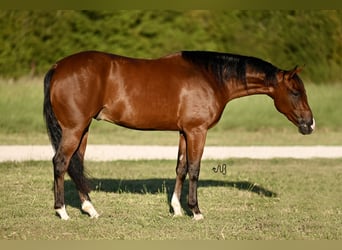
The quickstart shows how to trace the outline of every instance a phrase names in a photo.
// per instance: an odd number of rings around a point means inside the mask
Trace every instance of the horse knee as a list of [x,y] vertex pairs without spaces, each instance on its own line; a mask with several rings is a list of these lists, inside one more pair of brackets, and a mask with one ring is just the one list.
[[198,165],[194,165],[196,166],[190,166],[188,170],[189,176],[189,180],[194,181],[198,181],[199,177],[199,175],[200,169]]
[[185,178],[186,174],[187,174],[187,170],[185,166],[177,166],[176,171],[177,176],[179,176],[183,178]]

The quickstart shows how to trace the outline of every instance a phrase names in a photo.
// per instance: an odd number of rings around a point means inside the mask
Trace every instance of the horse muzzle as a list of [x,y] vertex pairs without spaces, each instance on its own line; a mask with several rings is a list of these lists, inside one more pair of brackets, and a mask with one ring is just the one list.
[[300,121],[298,127],[300,133],[304,135],[306,135],[310,134],[314,131],[315,127],[315,121],[313,117],[309,122],[306,122],[303,120]]

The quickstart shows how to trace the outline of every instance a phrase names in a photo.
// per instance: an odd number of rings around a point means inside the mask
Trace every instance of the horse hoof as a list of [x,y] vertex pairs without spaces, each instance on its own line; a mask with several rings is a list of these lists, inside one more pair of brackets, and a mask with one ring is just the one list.
[[82,204],[82,210],[85,212],[89,214],[90,218],[98,218],[99,216],[99,215],[93,206],[90,201],[85,200]]
[[64,204],[61,208],[57,209],[55,209],[56,213],[59,215],[62,220],[69,220],[70,218],[67,213],[66,210],[65,206]]
[[178,218],[183,216],[183,214],[181,213],[176,213],[178,214],[174,214],[173,217],[174,218]]
[[197,221],[199,220],[203,220],[204,218],[205,217],[201,214],[194,214],[194,215],[193,219]]
[[91,214],[90,217],[91,219],[95,218],[93,219],[97,219],[99,216],[100,215],[96,212],[95,214]]

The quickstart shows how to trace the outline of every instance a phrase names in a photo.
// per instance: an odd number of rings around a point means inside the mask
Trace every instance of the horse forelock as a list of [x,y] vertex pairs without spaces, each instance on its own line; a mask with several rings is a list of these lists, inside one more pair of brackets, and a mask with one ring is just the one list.
[[233,78],[238,81],[244,84],[247,84],[246,78],[246,74],[247,68],[251,69],[254,73],[264,73],[265,77],[264,81],[266,85],[277,85],[277,79],[276,75],[279,69],[274,66],[270,63],[258,58],[234,54],[214,52],[198,51],[182,51],[182,57],[196,65],[204,68],[212,73],[220,84],[223,84],[224,82]]

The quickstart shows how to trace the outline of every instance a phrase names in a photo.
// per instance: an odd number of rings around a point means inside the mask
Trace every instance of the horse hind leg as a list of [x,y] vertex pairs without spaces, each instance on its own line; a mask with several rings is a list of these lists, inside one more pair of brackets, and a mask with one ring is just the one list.
[[67,220],[70,218],[67,213],[66,210],[64,198],[64,176],[68,165],[68,161],[64,154],[59,150],[58,150],[53,158],[54,174],[54,191],[55,205],[54,203],[55,212],[59,215],[62,220]]
[[54,174],[54,192],[55,202],[54,207],[57,214],[64,220],[68,220],[69,218],[65,208],[64,191],[64,176],[68,169],[72,156],[77,149],[79,142],[78,137],[71,133],[63,133],[61,141],[55,154],[53,158]]
[[98,218],[99,215],[92,204],[89,195],[90,190],[89,183],[84,172],[84,157],[86,148],[88,133],[88,127],[84,133],[79,147],[72,157],[70,163],[70,165],[68,169],[68,173],[74,182],[78,191],[81,203],[81,209],[86,213],[92,218]]

